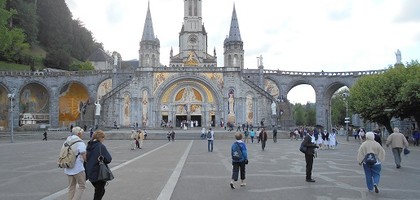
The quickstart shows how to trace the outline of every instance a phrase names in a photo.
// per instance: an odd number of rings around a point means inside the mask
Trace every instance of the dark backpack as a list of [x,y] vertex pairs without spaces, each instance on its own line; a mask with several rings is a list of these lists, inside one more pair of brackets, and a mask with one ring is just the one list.
[[377,161],[376,157],[374,153],[370,153],[366,154],[366,155],[363,162],[367,165],[370,166],[372,166],[377,163]]
[[235,142],[235,144],[232,151],[232,160],[234,161],[238,161],[242,160],[243,156],[242,150],[241,149],[239,143]]
[[212,137],[211,131],[208,131],[206,137],[208,138],[206,139],[211,139]]

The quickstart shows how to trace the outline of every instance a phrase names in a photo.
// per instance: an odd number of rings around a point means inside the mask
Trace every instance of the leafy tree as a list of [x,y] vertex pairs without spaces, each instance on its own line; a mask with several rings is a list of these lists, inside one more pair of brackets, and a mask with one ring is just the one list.
[[17,28],[11,28],[7,27],[7,23],[12,15],[12,13],[6,10],[5,11],[6,0],[0,0],[0,60],[11,62],[16,62],[16,63],[24,58],[29,48],[28,44],[24,42],[25,40],[25,35],[21,29]]
[[316,124],[316,111],[315,104],[311,103],[308,102],[305,107],[305,125],[310,126],[315,126]]
[[94,67],[91,62],[87,61],[84,62],[76,61],[72,63],[69,68],[70,71],[78,71],[80,70],[85,71],[90,70],[94,70]]
[[26,41],[32,45],[37,43],[38,31],[38,17],[36,11],[36,5],[34,1],[32,0],[15,0],[11,1],[8,1],[8,7],[9,9],[13,9],[16,11],[16,15],[13,16],[13,25],[22,29],[26,35]]
[[333,96],[331,100],[331,120],[333,125],[340,125],[344,126],[345,124],[345,117],[351,117],[352,115],[349,109],[348,111],[347,116],[346,115],[346,101],[349,100],[344,97],[344,93],[349,93],[349,91],[347,87],[346,89],[340,90],[336,92]]
[[73,40],[72,44],[71,51],[72,56],[81,61],[85,61],[93,52],[96,48],[95,40],[93,38],[92,34],[89,30],[85,28],[81,21],[77,20],[73,20],[72,24],[73,34]]
[[56,49],[58,50],[53,50],[48,53],[45,59],[44,64],[46,67],[51,68],[56,68],[65,70],[69,70],[69,65],[71,64],[72,60],[71,56],[65,51],[62,49]]
[[293,106],[294,113],[293,111],[294,115],[294,117],[296,125],[301,126],[305,125],[305,113],[303,105],[299,103],[298,103]]
[[385,81],[383,75],[374,75],[370,76],[364,76],[359,79],[353,86],[350,90],[349,105],[351,109],[355,112],[360,114],[365,120],[369,120],[384,125],[388,131],[392,132],[390,122],[392,115],[384,111],[388,106],[386,99],[386,95],[384,90],[383,85]]
[[403,74],[404,81],[399,89],[395,99],[397,103],[396,110],[396,116],[403,118],[407,118],[414,117],[415,121],[419,124],[420,120],[420,65],[418,61],[412,61],[411,63],[407,63],[407,68],[396,68],[400,71],[399,73]]
[[410,63],[407,68],[403,65],[396,65],[383,74],[361,77],[350,90],[350,105],[353,111],[360,114],[365,120],[369,120],[384,125],[389,132],[392,132],[390,121],[392,117],[396,117],[407,118],[413,116],[418,123],[420,119],[419,113],[420,111],[419,105],[420,101],[419,93],[420,67],[417,61]]

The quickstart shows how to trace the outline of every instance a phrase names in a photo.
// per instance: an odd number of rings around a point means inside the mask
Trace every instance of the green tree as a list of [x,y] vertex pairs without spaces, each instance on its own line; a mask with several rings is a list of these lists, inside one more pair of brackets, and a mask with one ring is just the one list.
[[393,116],[388,113],[383,111],[388,107],[386,94],[383,86],[385,79],[383,75],[372,75],[370,76],[364,76],[359,79],[350,89],[349,106],[355,113],[359,113],[363,119],[372,121],[384,125],[388,131],[392,132],[392,129],[390,125],[390,121]]
[[419,103],[420,99],[418,85],[419,87],[420,74],[419,72],[420,68],[417,61],[410,63],[407,68],[403,65],[397,65],[391,68],[383,74],[361,77],[350,90],[350,105],[353,111],[360,114],[366,120],[373,121],[385,126],[389,132],[392,132],[390,121],[392,117],[407,118],[413,116],[418,123],[420,119],[419,112],[420,112]]
[[25,41],[25,35],[21,29],[17,28],[9,28],[7,25],[8,21],[13,14],[5,9],[6,4],[6,0],[0,0],[0,60],[2,60],[10,62],[14,62],[18,63],[19,61],[23,60],[27,53],[29,46]]
[[400,87],[396,96],[396,100],[397,104],[395,111],[396,111],[395,115],[402,118],[407,118],[414,117],[414,118],[418,125],[420,121],[420,65],[418,61],[412,61],[411,63],[407,63],[407,68],[398,68],[395,70],[399,70],[399,73],[403,74],[404,81]]
[[73,20],[72,24],[73,36],[73,40],[71,48],[71,55],[75,58],[81,61],[86,61],[86,60],[93,52],[96,48],[95,40],[94,40],[91,32],[83,26],[82,22],[78,20]]
[[83,71],[94,70],[94,67],[91,62],[87,61],[84,62],[76,61],[72,63],[69,68],[70,71],[81,71],[79,70]]
[[303,105],[299,103],[298,103],[293,106],[293,112],[296,125],[301,126],[305,125],[305,111]]
[[310,126],[315,126],[316,124],[316,111],[315,104],[311,103],[307,103],[305,109],[305,125]]
[[332,97],[331,102],[331,119],[333,126],[336,125],[340,125],[344,126],[345,124],[345,117],[348,117],[352,115],[351,114],[349,110],[348,112],[348,116],[346,116],[346,101],[349,100],[344,97],[344,93],[349,93],[349,92],[348,88],[337,91]]
[[22,29],[26,35],[26,41],[32,45],[36,44],[37,43],[38,31],[38,17],[36,11],[36,6],[34,1],[32,0],[14,0],[12,1],[8,1],[8,7],[9,9],[13,9],[16,11],[16,15],[13,16],[13,25]]

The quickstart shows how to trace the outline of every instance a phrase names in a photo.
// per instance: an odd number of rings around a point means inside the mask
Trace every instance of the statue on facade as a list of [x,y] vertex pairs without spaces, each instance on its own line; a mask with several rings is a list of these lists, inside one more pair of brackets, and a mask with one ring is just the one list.
[[228,104],[229,102],[228,106],[229,104],[229,114],[234,114],[234,95],[232,91],[230,94],[229,92]]
[[95,105],[95,116],[100,116],[101,108],[101,106],[98,100],[97,102],[96,100]]
[[114,66],[117,66],[118,64],[118,55],[116,54],[114,54]]
[[276,115],[276,103],[273,101],[271,105],[272,115]]
[[402,63],[401,60],[401,53],[399,49],[398,48],[396,53],[395,51],[396,58],[396,62],[397,64],[401,64]]

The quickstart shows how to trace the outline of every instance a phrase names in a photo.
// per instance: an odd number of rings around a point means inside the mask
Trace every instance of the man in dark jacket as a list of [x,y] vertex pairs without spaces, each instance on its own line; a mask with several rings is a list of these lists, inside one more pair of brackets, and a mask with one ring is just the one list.
[[312,135],[314,134],[313,130],[309,130],[308,134],[304,139],[302,143],[307,149],[305,153],[306,169],[306,181],[309,182],[315,182],[314,178],[313,180],[312,178],[312,174],[313,160],[316,154],[315,153],[315,149],[319,147],[316,144],[315,137]]
[[264,151],[266,146],[266,143],[268,136],[266,131],[265,128],[262,128],[260,133],[259,136],[260,134],[259,138],[261,141],[262,146],[262,150]]

